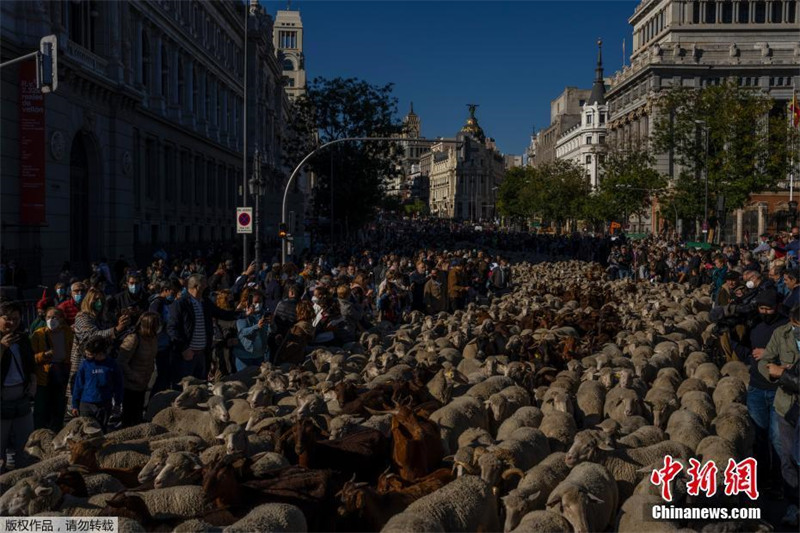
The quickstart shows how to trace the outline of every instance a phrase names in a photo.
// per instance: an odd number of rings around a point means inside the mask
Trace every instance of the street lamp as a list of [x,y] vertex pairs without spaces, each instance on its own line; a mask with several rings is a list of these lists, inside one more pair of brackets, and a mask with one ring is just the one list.
[[[285,186],[283,196],[282,203],[281,224],[285,227],[286,223],[288,193],[291,185],[300,170],[306,163],[311,158],[319,151],[332,145],[345,142],[417,142],[433,144],[442,143],[461,145],[464,142],[450,141],[446,141],[442,139],[406,138],[405,139],[390,137],[349,137],[333,140],[325,143],[315,148],[302,159],[293,170],[288,179]],[[288,234],[282,235],[281,256],[282,265],[286,263]]]
[[702,129],[705,135],[704,168],[705,182],[704,218],[703,229],[703,233],[708,234],[708,157],[709,135],[709,129],[705,120],[695,120],[695,124],[699,127],[702,123]]
[[260,217],[261,213],[260,204],[260,200],[263,193],[263,188],[264,182],[261,176],[261,157],[260,152],[257,148],[254,153],[253,170],[253,177],[248,181],[250,194],[255,197],[254,218],[255,234],[254,232],[255,246],[255,255],[254,260],[258,262],[262,261],[261,254],[261,239],[260,235],[261,221]]

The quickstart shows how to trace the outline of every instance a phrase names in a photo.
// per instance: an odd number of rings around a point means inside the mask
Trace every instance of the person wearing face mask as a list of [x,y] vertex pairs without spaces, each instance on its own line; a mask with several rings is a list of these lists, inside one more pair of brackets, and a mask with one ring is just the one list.
[[30,332],[34,332],[38,329],[46,325],[45,320],[45,316],[47,308],[51,306],[50,300],[43,294],[42,298],[38,301],[36,305],[37,315],[36,319],[29,325],[28,330]]
[[778,422],[773,404],[778,386],[766,379],[759,373],[758,366],[767,345],[776,329],[788,323],[788,318],[779,313],[778,294],[773,290],[760,292],[755,301],[758,311],[758,319],[743,340],[739,341],[735,336],[731,338],[731,346],[741,361],[748,363],[750,370],[750,378],[747,390],[747,407],[756,432],[755,455],[759,465],[758,479],[763,484],[759,489],[766,490],[768,485],[773,492],[781,493],[780,461],[778,457],[779,435]]
[[34,409],[34,429],[46,428],[58,432],[63,427],[64,415],[66,411],[66,387],[70,369],[70,356],[72,349],[74,336],[72,330],[67,324],[62,311],[54,307],[49,307],[45,314],[46,325],[36,329],[30,337],[36,363],[37,385]]
[[784,312],[787,314],[794,306],[800,304],[800,273],[796,268],[791,270],[787,270],[784,274],[784,282],[789,292],[782,304]]
[[789,503],[782,523],[795,527],[798,525],[798,508],[797,503],[800,499],[800,493],[798,489],[800,474],[800,409],[797,389],[791,387],[791,383],[784,380],[783,376],[789,368],[793,374],[800,361],[800,306],[795,305],[790,312],[790,322],[777,328],[774,332],[759,361],[759,372],[766,379],[778,384],[774,402],[775,411],[778,416],[779,440],[778,451],[781,461],[781,471],[783,479],[784,497]]
[[62,282],[57,282],[54,287],[55,291],[54,301],[54,305],[57,306],[69,299],[66,289],[66,284]]
[[797,226],[793,226],[791,229],[790,241],[786,244],[785,249],[788,254],[792,252],[796,258],[800,253],[800,228]]
[[72,349],[70,363],[70,375],[67,385],[67,396],[70,397],[72,385],[79,367],[83,360],[85,344],[92,338],[101,337],[112,343],[125,334],[132,323],[130,314],[121,314],[114,325],[107,324],[103,318],[106,299],[102,292],[96,289],[90,289],[81,303],[81,311],[76,317],[73,329],[75,336]]
[[248,297],[245,317],[236,320],[236,325],[239,343],[231,349],[235,358],[236,370],[240,371],[249,366],[257,366],[268,359],[269,352],[268,345],[268,338],[270,318],[268,311],[264,306],[264,295],[259,291],[251,291]]
[[64,314],[67,325],[71,326],[74,324],[76,316],[81,311],[81,305],[87,290],[87,288],[85,284],[81,282],[76,282],[71,285],[70,298],[57,306]]
[[144,286],[143,282],[140,276],[136,274],[129,274],[127,277],[127,283],[124,289],[109,300],[108,317],[115,318],[125,310],[136,320],[144,312],[148,310],[149,304],[149,298]]

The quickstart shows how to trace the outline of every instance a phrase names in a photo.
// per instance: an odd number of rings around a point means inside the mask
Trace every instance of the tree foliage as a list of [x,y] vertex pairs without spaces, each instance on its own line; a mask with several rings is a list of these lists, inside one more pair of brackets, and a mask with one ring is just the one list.
[[653,168],[655,157],[641,145],[624,150],[612,146],[606,154],[601,166],[602,173],[596,193],[591,200],[587,215],[593,221],[623,220],[626,216],[641,215],[651,206],[655,195],[668,184],[666,179]]
[[[789,168],[789,135],[783,111],[769,98],[758,90],[739,86],[732,81],[719,85],[698,89],[677,87],[664,92],[659,101],[658,115],[655,121],[651,140],[656,151],[662,153],[672,152],[679,171],[675,181],[673,202],[682,218],[702,218],[704,210],[705,171],[708,171],[709,211],[712,212],[719,196],[724,195],[727,209],[743,208],[752,193],[774,189],[779,181],[785,179]],[[706,126],[708,134],[706,147]]]
[[[395,119],[397,112],[397,100],[392,95],[392,84],[378,86],[353,78],[326,79],[317,77],[308,85],[306,93],[294,102],[288,137],[284,144],[284,156],[287,166],[293,168],[317,146],[338,139],[353,137],[389,137],[401,131],[401,126]],[[308,161],[307,168],[317,176],[317,185],[314,191],[314,208],[317,215],[332,216],[335,221],[354,229],[370,220],[382,202],[384,181],[400,172],[398,160],[403,150],[392,149],[391,142],[345,142],[322,150]]]
[[533,218],[537,218],[560,225],[566,221],[580,219],[585,212],[591,188],[583,168],[571,161],[558,160],[536,167],[513,168],[508,170],[498,192],[498,210],[500,214],[518,221]]

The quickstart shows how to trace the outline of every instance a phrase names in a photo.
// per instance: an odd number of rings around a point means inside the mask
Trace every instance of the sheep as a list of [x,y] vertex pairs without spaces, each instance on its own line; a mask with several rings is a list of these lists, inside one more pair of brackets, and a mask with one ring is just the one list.
[[269,473],[280,469],[289,466],[288,460],[281,454],[274,452],[264,452],[263,454],[254,458],[254,462],[250,467],[251,472],[255,478],[262,478],[268,475]]
[[649,426],[644,426],[618,440],[619,445],[629,448],[637,448],[649,446],[668,439],[663,430],[653,425],[647,425]]
[[479,427],[488,430],[488,420],[481,401],[472,396],[463,396],[455,399],[450,403],[435,411],[429,416],[429,420],[439,425],[445,454],[454,453],[457,448],[457,441],[460,434],[470,427]]
[[550,388],[544,396],[541,406],[542,413],[546,415],[551,412],[555,411],[559,411],[573,415],[574,411],[572,400],[568,392],[560,388]]
[[702,463],[713,460],[716,465],[727,465],[730,458],[736,459],[738,454],[734,443],[720,436],[712,435],[703,439],[698,445],[695,453],[702,458]]
[[737,377],[729,377],[722,377],[718,382],[714,390],[712,398],[717,412],[721,411],[723,407],[733,402],[746,403],[747,391],[747,387],[743,381]]
[[525,515],[519,523],[517,527],[510,531],[513,533],[572,533],[572,528],[568,520],[561,515],[552,511],[542,510],[536,510]]
[[676,394],[674,393],[672,389],[658,388],[653,387],[647,394],[644,401],[652,417],[654,426],[662,429],[666,426],[666,422],[670,416],[679,406]]
[[498,429],[500,425],[520,408],[531,405],[531,399],[529,393],[520,386],[515,385],[506,388],[490,396],[486,403],[487,409],[492,427]]
[[24,448],[25,452],[30,456],[40,460],[48,459],[54,456],[55,452],[52,443],[56,433],[49,429],[35,429],[29,436]]
[[651,389],[664,389],[676,392],[682,381],[681,376],[677,369],[670,367],[660,369],[656,378],[651,385]]
[[687,392],[697,391],[704,392],[710,391],[704,382],[696,378],[686,378],[681,384],[676,392],[676,393],[680,400]]
[[151,421],[156,414],[170,406],[171,406],[181,393],[179,391],[171,390],[164,390],[150,397],[145,413],[144,418],[145,421]]
[[476,398],[482,402],[488,400],[490,396],[503,390],[504,389],[515,385],[515,383],[509,378],[505,376],[491,376],[485,380],[472,386],[466,393],[469,396]]
[[720,379],[720,372],[718,367],[714,363],[708,362],[699,365],[690,377],[698,379],[704,382],[704,383],[710,390],[716,387],[717,383]]
[[733,409],[724,410],[712,421],[711,426],[717,435],[724,438],[733,443],[736,448],[738,457],[744,457],[752,449],[755,436],[755,430],[752,421],[748,415],[744,415]]
[[547,501],[547,507],[560,512],[569,522],[576,533],[584,533],[592,531],[602,531],[608,526],[617,508],[619,497],[615,480],[606,468],[600,465],[592,463],[580,463],[569,474],[551,493]]
[[550,493],[559,483],[565,479],[570,470],[564,459],[566,455],[562,452],[554,452],[548,456],[541,462],[526,472],[516,489],[512,490],[503,500],[506,511],[506,517],[505,530],[513,529],[524,514],[531,510],[544,508],[545,503]]
[[730,361],[725,363],[720,370],[720,375],[724,377],[729,376],[739,378],[745,385],[749,385],[750,373],[750,369],[748,365],[741,361]]
[[163,466],[154,479],[154,486],[156,489],[189,484],[201,481],[201,472],[203,465],[198,456],[190,452],[173,452],[167,456]]
[[692,412],[699,417],[705,427],[709,427],[711,422],[716,416],[716,409],[711,398],[706,392],[698,391],[688,391],[681,399],[681,408]]
[[68,454],[61,454],[36,463],[30,466],[13,470],[0,475],[0,493],[4,493],[14,486],[20,481],[29,477],[44,476],[52,472],[60,470],[69,466],[69,459]]
[[711,362],[711,358],[704,352],[697,351],[689,354],[684,362],[684,373],[687,377],[691,377],[694,373],[697,368],[700,364]]
[[158,425],[150,423],[143,423],[108,433],[104,436],[107,442],[122,442],[141,439],[150,439],[154,437],[164,438],[163,435],[167,433],[167,429]]
[[594,426],[603,419],[604,405],[606,390],[604,386],[598,382],[594,381],[585,381],[579,387],[576,396],[577,410],[576,417],[579,424],[582,428],[589,428]]
[[604,416],[617,421],[623,424],[627,418],[636,415],[642,415],[645,411],[644,406],[642,401],[638,394],[632,389],[621,389],[619,393],[613,396],[609,393],[604,404]]
[[88,495],[91,496],[103,493],[114,493],[126,490],[126,487],[116,478],[106,473],[97,473],[93,474],[88,474],[83,476],[87,490]]
[[634,494],[633,496],[624,501],[619,514],[615,530],[621,533],[640,533],[644,531],[657,533],[673,531],[677,531],[678,527],[675,523],[663,520],[654,520],[652,516],[652,506],[664,505],[664,501],[660,495],[646,494]]
[[202,385],[194,385],[186,387],[175,399],[172,404],[173,407],[180,408],[194,408],[205,402],[209,399],[210,393],[204,382]]
[[691,448],[695,449],[701,440],[710,434],[703,423],[702,419],[694,413],[686,409],[679,409],[672,414],[667,423],[666,432],[670,439],[684,443]]
[[488,448],[479,448],[474,452],[481,470],[481,478],[492,486],[497,485],[502,474],[503,462],[511,467],[526,471],[540,462],[550,454],[548,440],[540,430],[533,428],[519,428],[510,438]]
[[392,517],[382,530],[385,533],[405,533],[417,531],[499,531],[497,503],[491,492],[491,486],[476,476],[465,475],[414,502],[403,512]]
[[84,440],[88,438],[93,438],[102,434],[102,429],[99,423],[93,418],[81,417],[76,417],[71,420],[53,437],[52,444],[54,450],[59,451],[66,450],[68,440]]
[[267,503],[259,506],[250,511],[246,516],[224,529],[223,533],[230,533],[260,531],[299,533],[308,531],[306,519],[302,511],[296,506],[284,503]]
[[577,428],[574,418],[569,414],[559,411],[553,411],[543,417],[539,429],[547,436],[551,451],[565,451],[577,432]]
[[210,504],[205,501],[204,493],[202,487],[194,485],[185,485],[163,488],[159,488],[139,493],[150,513],[155,519],[182,518],[187,519],[197,517],[211,509]]
[[497,440],[502,440],[511,435],[511,433],[520,427],[539,427],[544,415],[538,407],[532,406],[527,406],[519,409],[501,424],[497,431],[496,436]]
[[[216,405],[208,411],[195,409],[182,409],[175,407],[169,407],[156,414],[152,422],[169,429],[195,433],[209,443],[213,442],[217,436],[229,421],[229,413],[224,409]],[[211,399],[219,399],[219,396]]]

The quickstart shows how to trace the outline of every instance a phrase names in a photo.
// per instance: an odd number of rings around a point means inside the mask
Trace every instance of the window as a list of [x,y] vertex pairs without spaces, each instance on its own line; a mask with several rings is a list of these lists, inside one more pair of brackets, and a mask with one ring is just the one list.
[[766,20],[766,2],[762,1],[755,2],[755,14],[753,22],[758,23],[764,23]]
[[133,131],[133,183],[134,205],[135,209],[139,209],[141,206],[141,184],[140,151],[140,134],[138,129],[134,128]]
[[592,137],[591,135],[587,135],[585,138],[585,144],[590,145],[588,144],[592,144]]
[[180,56],[178,59],[178,73],[177,71],[178,82],[177,101],[178,105],[183,106],[184,102],[185,81],[184,76],[184,65],[183,61]]
[[294,64],[292,60],[287,58],[283,60],[283,70],[286,71],[293,71],[294,69]]
[[155,141],[152,139],[147,139],[145,146],[145,158],[147,165],[147,173],[145,185],[145,195],[148,199],[152,200],[157,198],[157,185],[158,171],[157,164],[158,162],[156,152]]
[[783,22],[782,12],[783,8],[783,2],[775,1],[771,3],[771,22],[775,23],[779,23]]
[[744,24],[749,23],[749,14],[750,4],[748,0],[744,0],[739,3],[738,22]]
[[297,49],[297,31],[279,31],[279,48],[284,49]]
[[163,173],[160,181],[164,183],[165,193],[165,202],[173,202],[177,200],[177,195],[176,193],[178,177],[176,174],[176,164],[174,147],[168,145],[164,147],[164,156]]
[[[580,99],[579,102],[579,106],[584,106],[586,102],[584,99]],[[560,111],[560,103],[559,106],[558,111]]]
[[727,1],[722,3],[722,13],[720,22],[725,23],[731,23],[733,19],[733,2]]
[[292,78],[288,77],[284,77],[285,85],[287,87],[294,87],[295,85],[295,80]]
[[197,112],[198,108],[198,90],[199,92],[198,83],[197,68],[193,63],[192,68],[192,102],[191,111]]
[[210,116],[211,94],[211,85],[208,73],[205,76],[205,88],[204,95],[205,99],[204,116],[205,119],[208,120]]
[[600,113],[599,116],[599,123],[600,125],[604,125],[606,121],[606,114],[604,113]]
[[601,135],[603,134],[599,135],[598,142],[600,144],[604,144],[605,142],[605,135]]
[[223,208],[227,205],[225,197],[226,195],[226,181],[227,183],[225,168],[223,165],[218,165],[217,168],[217,204],[216,204],[218,208]]
[[587,113],[586,118],[586,125],[590,126],[593,125],[593,114],[591,113]]
[[191,202],[191,155],[189,151],[183,150],[181,153],[181,201],[183,205],[189,205]]
[[692,4],[692,22],[696,24],[700,24],[700,2],[695,0]]
[[63,9],[67,9],[67,14],[69,25],[69,39],[73,42],[91,51],[95,51],[95,23],[99,15],[97,2],[93,1],[86,1],[80,2],[70,1]]
[[148,39],[148,34],[143,30],[141,33],[141,55],[142,59],[141,64],[141,82],[146,88],[150,82],[150,68],[151,60],[150,47]]
[[214,207],[215,183],[215,166],[213,162],[208,162],[206,166],[206,207]]
[[200,156],[196,156],[195,158],[194,171],[194,202],[195,206],[200,206],[202,203],[202,195],[203,187],[202,180],[203,168],[203,164],[202,160]]
[[586,155],[585,158],[585,163],[587,164],[591,164],[592,162],[592,156],[590,155]]
[[705,23],[712,24],[716,22],[716,2],[710,1],[705,3]]
[[786,23],[796,23],[796,12],[797,8],[795,0],[790,1],[786,2],[787,8],[787,14]]
[[170,93],[169,89],[170,73],[170,67],[168,53],[166,46],[163,43],[160,50],[161,56],[161,94],[168,102]]
[[214,124],[219,127],[221,126],[222,106],[222,100],[220,92],[220,85],[217,83],[214,84],[215,90],[214,88],[214,93],[216,104],[216,115]]

